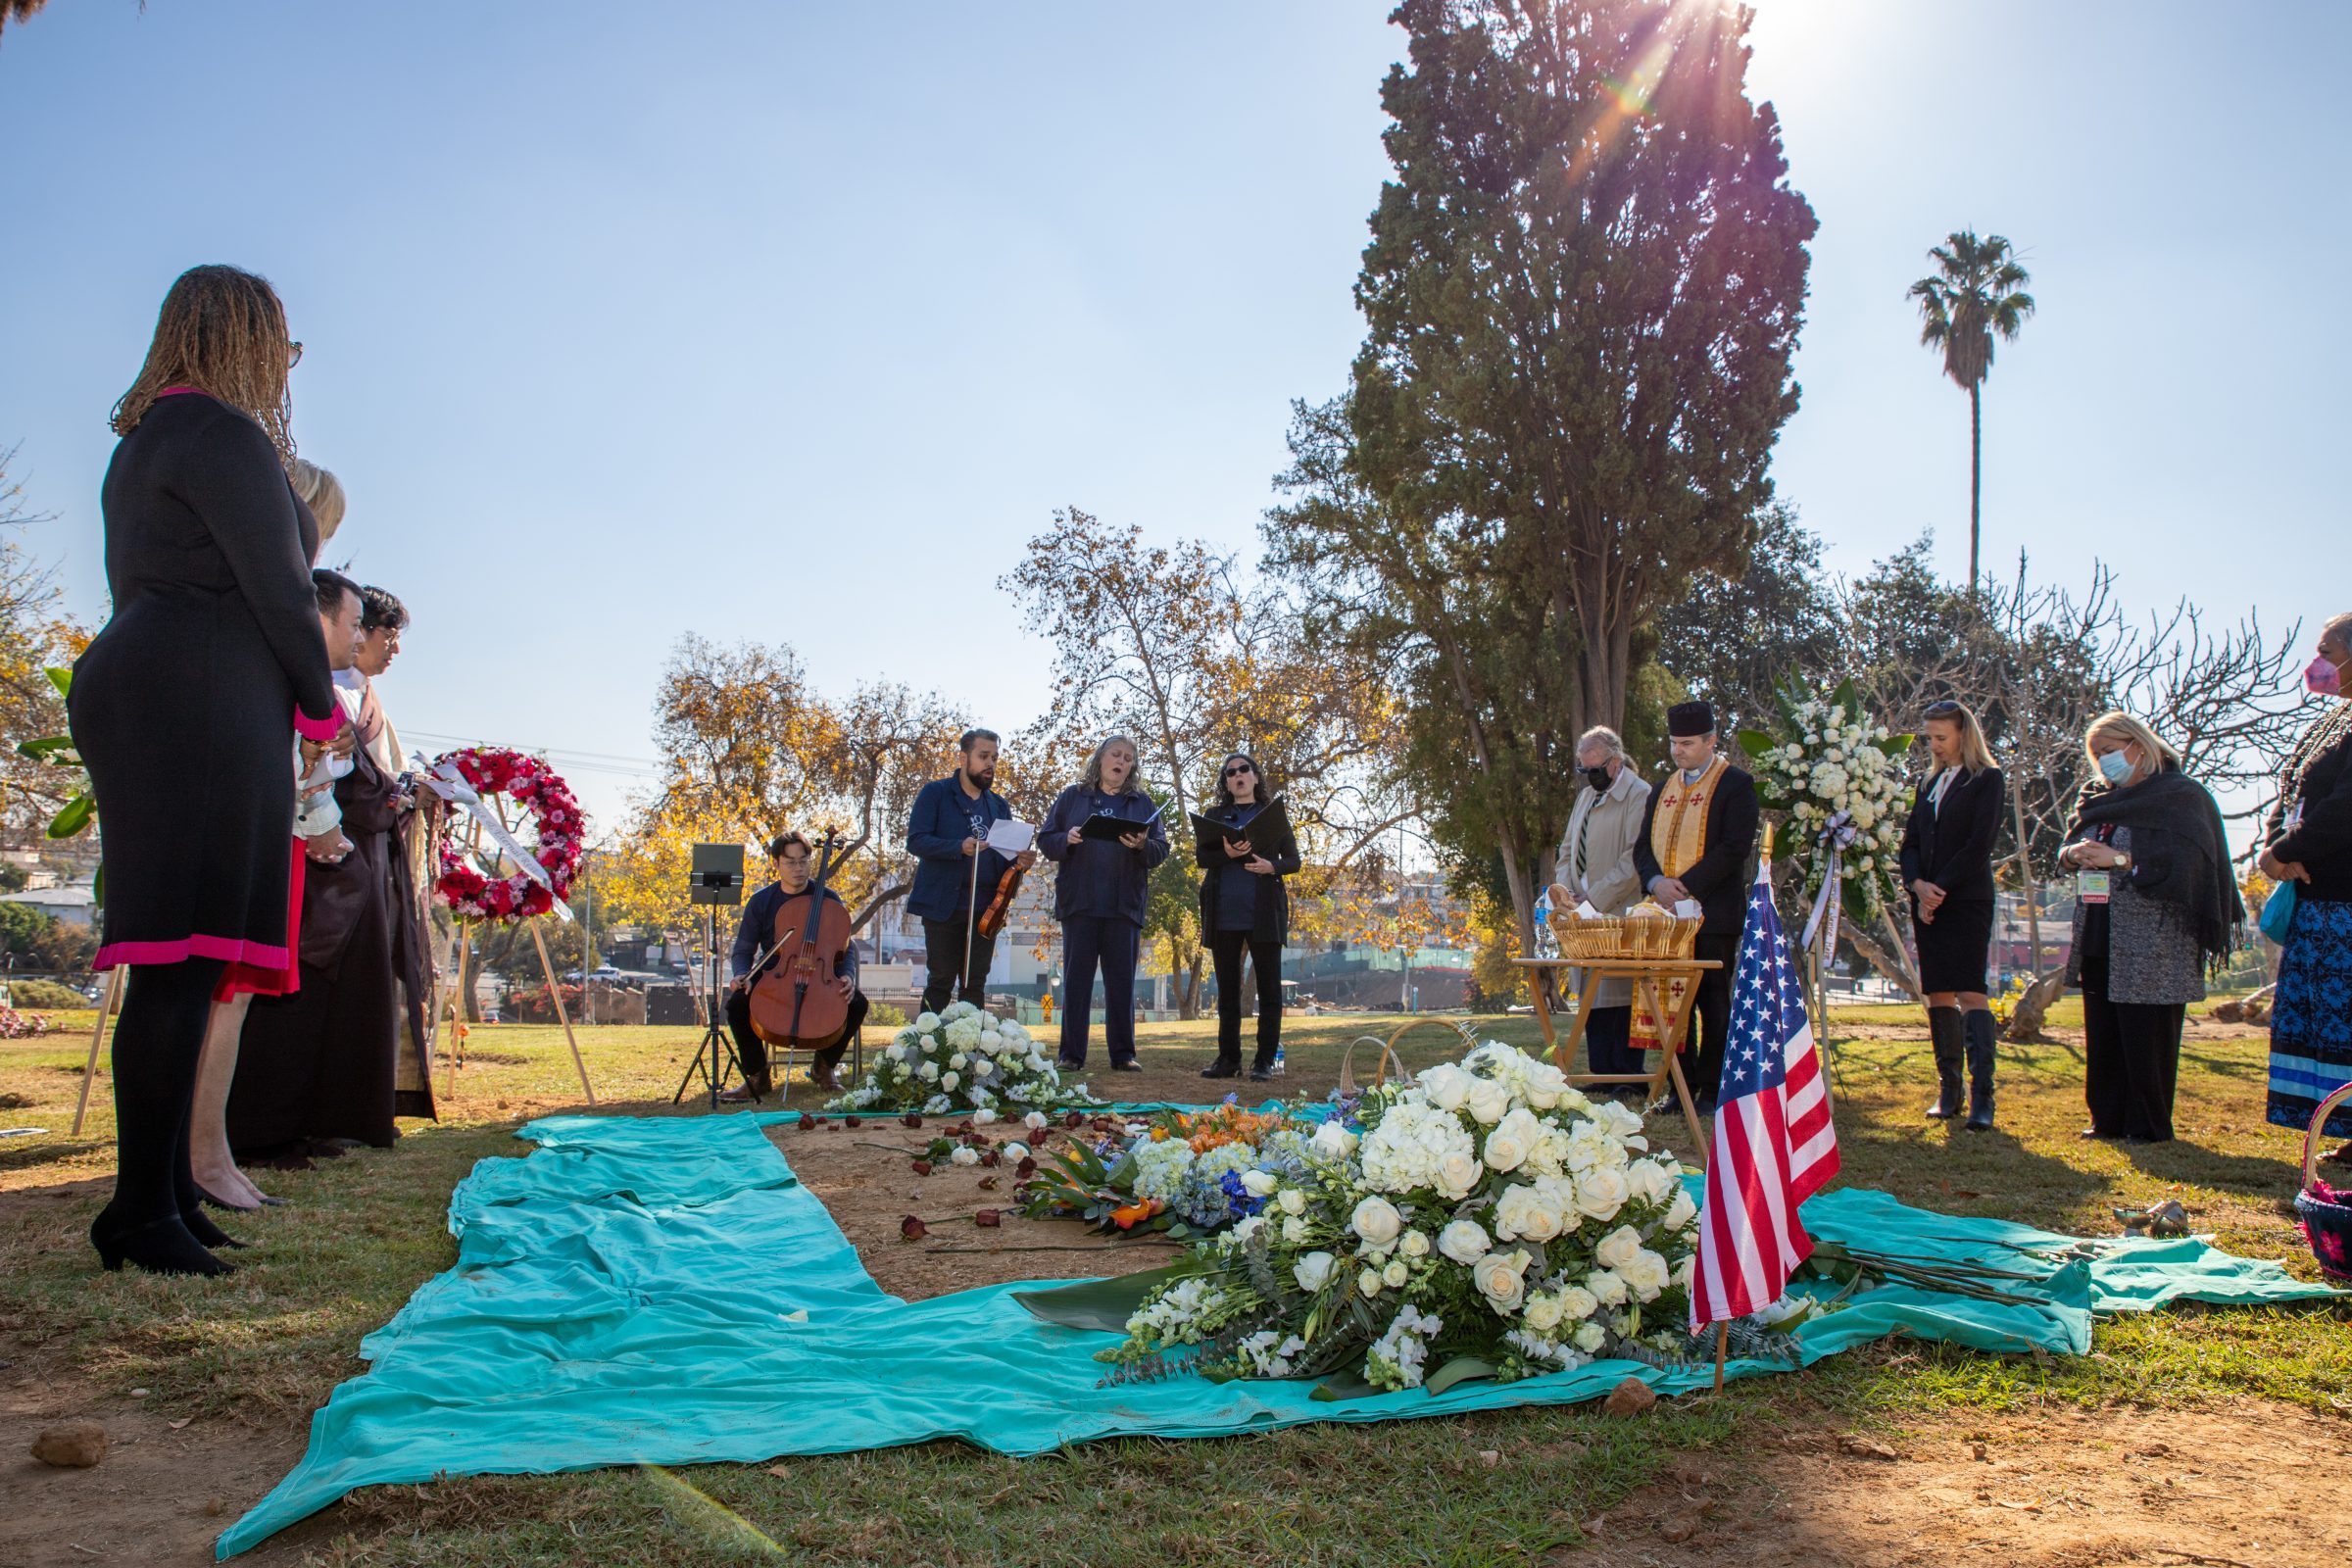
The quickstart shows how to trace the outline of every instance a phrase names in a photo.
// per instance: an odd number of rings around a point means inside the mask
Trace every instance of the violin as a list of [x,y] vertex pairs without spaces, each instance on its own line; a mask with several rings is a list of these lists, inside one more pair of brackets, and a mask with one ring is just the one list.
[[1015,859],[1003,873],[992,899],[979,916],[977,930],[981,937],[993,939],[1001,933],[1008,916],[1010,905],[1017,893],[1026,869]]
[[846,1027],[849,1003],[837,983],[838,963],[852,942],[851,917],[843,903],[825,896],[829,876],[838,867],[837,835],[828,829],[820,851],[817,868],[806,890],[786,897],[774,916],[771,962],[749,989],[751,1026],[765,1042],[782,1049],[821,1049],[837,1042]]

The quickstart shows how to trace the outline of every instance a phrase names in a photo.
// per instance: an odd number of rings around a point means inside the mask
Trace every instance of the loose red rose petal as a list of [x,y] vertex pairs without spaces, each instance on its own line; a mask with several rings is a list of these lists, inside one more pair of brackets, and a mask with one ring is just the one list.
[[901,1117],[902,1125],[910,1128],[920,1128],[923,1123],[922,1118],[919,1114],[909,1113]]
[[1000,1184],[1000,1180],[995,1174],[979,1179],[977,1186],[982,1191],[996,1191]]
[[931,1160],[918,1158],[911,1162],[912,1171],[919,1176],[926,1176],[932,1173],[933,1167]]
[[980,1156],[980,1162],[983,1166],[994,1167],[1000,1165],[1003,1157],[1001,1151],[989,1147]]
[[1085,1119],[1080,1112],[1073,1110],[1066,1113],[1063,1120],[1063,1125],[1068,1128],[1076,1128],[1084,1124]]
[[927,1225],[918,1217],[910,1214],[903,1217],[901,1227],[902,1240],[912,1241],[924,1239],[928,1233]]
[[1016,1178],[1025,1180],[1034,1174],[1037,1169],[1037,1161],[1032,1157],[1024,1156],[1015,1167]]
[[974,1215],[974,1223],[981,1228],[1001,1228],[1001,1211],[993,1208],[985,1208],[976,1211]]
[[860,1124],[860,1118],[853,1113],[843,1118],[843,1125],[853,1129],[858,1128]]

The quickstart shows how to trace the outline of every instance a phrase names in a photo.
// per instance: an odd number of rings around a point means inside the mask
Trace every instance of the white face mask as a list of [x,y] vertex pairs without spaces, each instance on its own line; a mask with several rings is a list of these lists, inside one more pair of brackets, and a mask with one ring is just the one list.
[[2134,766],[2121,749],[2101,755],[2098,760],[2100,772],[2110,784],[2120,786],[2126,783],[2134,771]]

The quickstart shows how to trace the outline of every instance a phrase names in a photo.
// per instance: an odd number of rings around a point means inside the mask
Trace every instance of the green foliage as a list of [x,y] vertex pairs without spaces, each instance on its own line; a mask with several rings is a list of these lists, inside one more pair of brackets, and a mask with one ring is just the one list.
[[90,1005],[88,999],[80,993],[57,982],[35,978],[13,980],[8,983],[10,1004],[20,1009],[42,1009],[82,1008]]

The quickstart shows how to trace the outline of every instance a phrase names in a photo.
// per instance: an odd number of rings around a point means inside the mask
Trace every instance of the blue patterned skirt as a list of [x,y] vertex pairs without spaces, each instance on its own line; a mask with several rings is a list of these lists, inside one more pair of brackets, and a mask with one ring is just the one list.
[[[2282,954],[2272,1014],[2268,1121],[2300,1130],[2307,1129],[2320,1102],[2352,1078],[2352,902],[2298,900]],[[2325,1135],[2352,1140],[2352,1100],[2330,1113]]]

